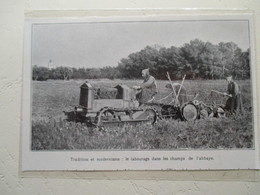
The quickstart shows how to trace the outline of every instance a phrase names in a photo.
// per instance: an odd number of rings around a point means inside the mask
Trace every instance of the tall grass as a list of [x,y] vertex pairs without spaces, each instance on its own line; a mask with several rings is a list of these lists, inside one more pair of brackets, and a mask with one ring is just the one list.
[[[80,123],[64,121],[65,117],[62,111],[68,111],[78,104],[79,94],[79,87],[84,81],[59,81],[33,82],[32,136],[32,144],[31,146],[33,150],[126,150],[160,150],[185,149],[189,148],[196,149],[221,149],[250,148],[254,148],[253,137],[252,113],[247,108],[245,113],[232,116],[225,118],[209,118],[192,122],[185,122],[174,120],[160,120],[156,125],[139,124],[135,126],[127,125],[101,130],[97,128],[92,128]],[[185,85],[188,94],[192,97],[195,92],[200,94],[197,98],[209,104],[213,102],[222,103],[225,101],[225,97],[221,97],[215,94],[210,94],[211,89],[225,91],[225,81],[185,81]],[[251,107],[251,94],[249,81],[240,81],[243,96],[243,100],[245,107]],[[142,81],[105,81],[99,80],[93,85],[114,86],[121,82],[130,86],[140,83]],[[158,81],[160,92],[167,94],[166,81]]]
[[38,121],[33,124],[32,139],[32,150],[92,150],[94,149],[99,150],[122,149],[126,150],[130,149],[139,150],[145,150],[162,149],[166,150],[191,148],[196,149],[249,148],[253,147],[253,139],[252,123],[248,123],[252,118],[251,114],[248,113],[243,116],[219,119],[215,118],[210,118],[203,120],[198,120],[194,122],[187,122],[172,120],[163,120],[154,125],[140,124],[135,126],[125,125],[122,127],[107,128],[103,130],[96,128],[92,128],[80,123],[66,122],[61,120],[57,122],[54,118],[48,121]]

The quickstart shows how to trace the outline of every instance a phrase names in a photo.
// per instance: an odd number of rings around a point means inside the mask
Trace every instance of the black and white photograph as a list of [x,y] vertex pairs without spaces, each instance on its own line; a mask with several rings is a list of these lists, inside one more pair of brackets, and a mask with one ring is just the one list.
[[[54,170],[60,166],[68,170],[129,170],[204,169],[221,169],[258,168],[257,161],[258,157],[256,117],[254,55],[252,22],[250,17],[236,15],[232,17],[228,16],[168,17],[112,18],[93,20],[62,20],[28,21],[25,31],[24,112],[23,140],[26,153],[35,156],[30,159],[29,155],[22,155],[26,165],[24,170],[41,169],[50,161],[56,162],[49,157],[40,158],[39,168],[30,164],[42,156],[61,156],[66,153],[65,164],[73,164],[62,166],[60,162],[45,169]],[[241,162],[248,157],[250,162]]]

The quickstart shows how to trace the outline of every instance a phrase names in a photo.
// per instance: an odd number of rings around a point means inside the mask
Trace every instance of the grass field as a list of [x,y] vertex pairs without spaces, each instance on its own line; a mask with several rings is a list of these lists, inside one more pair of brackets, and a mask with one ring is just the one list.
[[[71,111],[79,103],[80,85],[84,82],[83,80],[57,81],[50,80],[42,82],[33,81],[32,122],[32,150],[86,150],[95,149],[99,150],[116,149],[138,149],[142,150],[161,149],[167,150],[192,148],[195,149],[202,149],[243,148],[250,148],[254,147],[253,138],[252,114],[250,110],[251,106],[251,92],[250,81],[238,81],[241,88],[244,106],[246,110],[244,114],[219,119],[217,118],[209,118],[192,122],[185,122],[173,120],[162,120],[153,126],[145,124],[141,124],[134,126],[126,125],[122,127],[108,128],[102,131],[97,128],[88,127],[84,124],[65,121],[65,116],[62,111]],[[185,81],[185,86],[190,100],[192,100],[195,93],[199,93],[197,99],[209,104],[214,102],[220,104],[226,101],[225,97],[214,94],[210,94],[211,89],[226,92],[226,84],[224,80],[210,80],[208,81],[198,80],[196,81]],[[141,83],[141,81],[133,80],[92,80],[91,83],[95,86],[112,87],[121,83],[130,86],[136,85]],[[168,81],[158,81],[159,93],[158,98],[162,97],[168,93],[165,87]]]

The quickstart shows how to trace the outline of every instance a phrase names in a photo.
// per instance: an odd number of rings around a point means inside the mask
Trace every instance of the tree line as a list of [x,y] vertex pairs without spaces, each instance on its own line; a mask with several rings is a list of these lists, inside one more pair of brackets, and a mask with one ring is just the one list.
[[118,78],[134,79],[141,78],[141,71],[146,68],[150,68],[150,73],[157,79],[166,79],[166,72],[169,72],[172,79],[181,79],[185,74],[187,79],[222,79],[231,74],[236,79],[246,79],[250,78],[250,53],[249,49],[242,51],[237,44],[230,42],[226,43],[222,42],[216,45],[209,42],[204,42],[198,39],[196,39],[187,43],[180,47],[175,47],[173,46],[168,48],[156,45],[152,46],[147,46],[140,51],[131,54],[127,57],[121,59],[117,67],[91,68],[74,68],[62,67],[62,66],[52,69],[34,66],[33,69],[33,79],[36,80],[59,79],[88,79],[107,78],[111,79]]
[[61,66],[54,68],[50,69],[46,67],[39,67],[35,65],[34,64],[32,74],[32,78],[33,80],[44,81],[49,79],[60,80],[81,79],[92,79],[107,78],[111,79],[120,78],[119,73],[117,67],[113,67],[95,68],[77,68],[65,67]]

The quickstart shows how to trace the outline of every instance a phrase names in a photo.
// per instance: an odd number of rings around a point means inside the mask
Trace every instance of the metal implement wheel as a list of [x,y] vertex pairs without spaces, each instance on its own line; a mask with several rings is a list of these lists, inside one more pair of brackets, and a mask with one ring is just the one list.
[[189,121],[193,121],[197,119],[198,117],[198,111],[195,105],[191,103],[187,103],[189,104],[185,104],[182,108],[182,115],[184,120]]

